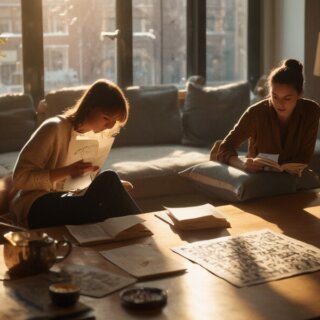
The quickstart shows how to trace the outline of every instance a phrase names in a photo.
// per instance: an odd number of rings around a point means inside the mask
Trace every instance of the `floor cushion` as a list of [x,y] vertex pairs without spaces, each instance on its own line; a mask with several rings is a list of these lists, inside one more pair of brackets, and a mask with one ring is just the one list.
[[197,148],[179,145],[162,145],[160,146],[141,146],[113,148],[106,162],[102,169],[113,169],[119,174],[122,179],[131,181],[134,185],[133,194],[135,198],[144,198],[175,194],[189,193],[194,191],[194,187],[177,173],[191,166],[209,160],[209,149],[201,148]]
[[301,190],[317,188],[320,186],[320,181],[318,176],[310,170],[305,170],[301,177],[296,176],[286,173],[270,172],[248,173],[239,169],[232,167],[228,165],[213,161],[208,161],[197,165],[192,166],[180,172],[179,174],[191,181],[198,189],[211,197],[232,202],[239,202],[261,197],[285,194]]

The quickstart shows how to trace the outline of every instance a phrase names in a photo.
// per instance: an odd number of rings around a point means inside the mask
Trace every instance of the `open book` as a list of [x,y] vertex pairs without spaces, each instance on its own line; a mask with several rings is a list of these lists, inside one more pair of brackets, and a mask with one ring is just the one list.
[[75,238],[80,245],[90,245],[108,242],[118,241],[152,235],[153,233],[143,224],[144,220],[138,216],[132,215],[127,216],[110,218],[102,222],[92,224],[78,225],[66,225],[66,227],[69,231],[71,235]]
[[208,203],[200,206],[184,207],[175,208],[169,207],[163,207],[168,210],[165,212],[158,212],[156,216],[168,223],[175,226],[179,229],[186,230],[192,230],[212,228],[223,227],[230,227],[230,224],[220,211],[214,206]]
[[303,171],[309,165],[302,163],[289,163],[279,164],[278,161],[278,155],[260,154],[259,153],[257,157],[253,159],[254,162],[265,166],[266,167],[266,171],[283,172],[283,171],[288,172],[288,173],[297,175],[300,177]]

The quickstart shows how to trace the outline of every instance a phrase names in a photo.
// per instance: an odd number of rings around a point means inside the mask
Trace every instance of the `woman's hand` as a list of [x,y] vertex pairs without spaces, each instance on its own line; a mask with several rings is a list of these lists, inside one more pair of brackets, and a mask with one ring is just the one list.
[[255,163],[254,164],[253,158],[244,158],[244,170],[250,173],[254,173],[264,171],[264,165],[259,164]]
[[123,186],[128,192],[132,191],[133,187],[132,183],[128,181],[122,180],[121,181],[121,182]]
[[88,172],[92,172],[97,170],[100,168],[97,166],[93,166],[91,162],[85,162],[82,160],[80,160],[66,167],[66,169],[68,173],[69,176],[74,177],[82,176],[84,174]]
[[229,164],[232,166],[250,173],[254,173],[263,171],[264,170],[264,166],[260,164],[254,163],[253,158],[241,158],[237,156],[234,156],[229,159]]
[[51,170],[50,173],[50,178],[52,182],[56,182],[57,181],[62,180],[70,176],[73,177],[78,177],[88,172],[93,172],[99,169],[99,167],[97,166],[93,166],[92,163],[88,162],[83,162],[85,161],[81,160],[67,166]]

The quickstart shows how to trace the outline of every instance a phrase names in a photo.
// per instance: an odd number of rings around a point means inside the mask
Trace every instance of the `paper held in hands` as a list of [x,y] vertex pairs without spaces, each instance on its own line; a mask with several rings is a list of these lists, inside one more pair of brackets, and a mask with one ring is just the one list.
[[208,203],[203,205],[198,206],[186,207],[178,207],[174,208],[170,207],[163,207],[168,210],[165,212],[160,212],[156,213],[156,216],[168,223],[175,226],[179,229],[186,230],[193,230],[213,228],[224,227],[231,227],[230,223],[227,220],[219,210],[214,206]]
[[94,133],[90,131],[85,135],[81,135],[75,132],[73,132],[70,140],[67,159],[66,160],[65,165],[69,165],[78,161],[88,162],[95,166],[100,168],[96,171],[92,172],[88,172],[81,176],[77,177],[68,177],[65,181],[63,186],[63,190],[69,191],[73,191],[82,190],[88,187],[91,183],[91,182],[98,172],[108,156],[111,148],[114,141],[114,137],[107,136],[107,133],[102,132],[100,133]]
[[283,172],[283,171],[287,172],[291,174],[297,175],[300,177],[304,169],[307,168],[307,164],[301,163],[288,163],[280,164],[278,163],[278,159],[279,155],[277,153],[276,155],[272,154],[259,153],[257,157],[253,159],[254,163],[260,164],[265,166],[265,171]]
[[153,233],[142,223],[146,220],[134,215],[129,215],[127,216],[110,218],[102,222],[92,224],[78,225],[66,225],[66,227],[69,231],[71,235],[75,238],[80,245],[90,245],[108,242],[118,241],[152,235]]

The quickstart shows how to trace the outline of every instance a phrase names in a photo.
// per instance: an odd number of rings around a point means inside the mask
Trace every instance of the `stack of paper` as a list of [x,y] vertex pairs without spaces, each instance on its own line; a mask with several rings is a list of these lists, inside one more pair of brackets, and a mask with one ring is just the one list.
[[180,229],[185,230],[192,230],[212,228],[223,227],[230,227],[230,224],[219,210],[211,204],[208,203],[203,205],[190,207],[178,207],[180,208],[164,207],[168,210],[165,212],[160,212],[156,214],[156,216]]

